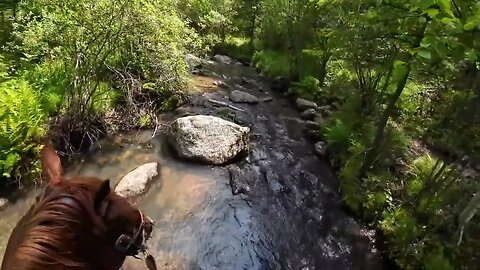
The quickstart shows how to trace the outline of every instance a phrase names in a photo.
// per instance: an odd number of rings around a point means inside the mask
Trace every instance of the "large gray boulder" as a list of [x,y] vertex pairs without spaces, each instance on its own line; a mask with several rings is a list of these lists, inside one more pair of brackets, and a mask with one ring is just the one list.
[[230,96],[230,100],[236,103],[248,103],[255,104],[259,102],[259,99],[255,96],[245,92],[239,90],[235,90],[231,92]]
[[309,109],[313,109],[317,110],[318,108],[317,104],[311,101],[305,99],[299,98],[297,98],[296,101],[296,105],[299,110],[304,111]]
[[138,167],[123,177],[119,184],[115,188],[116,193],[123,197],[129,198],[137,196],[141,194],[145,191],[148,184],[151,180],[158,176],[158,163],[154,162],[150,163],[147,163]]
[[194,161],[205,163],[218,165],[227,163],[248,149],[250,129],[222,119],[217,117],[202,115],[196,115],[179,118],[172,123],[169,138],[170,143],[179,157]]

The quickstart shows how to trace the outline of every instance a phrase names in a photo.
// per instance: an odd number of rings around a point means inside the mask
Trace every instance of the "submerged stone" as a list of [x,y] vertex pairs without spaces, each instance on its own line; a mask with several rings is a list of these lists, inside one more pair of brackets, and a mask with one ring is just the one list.
[[154,162],[150,163],[147,163],[138,167],[123,177],[119,184],[115,188],[115,192],[119,195],[123,197],[129,198],[137,196],[143,193],[146,189],[148,183],[158,175],[158,163]]

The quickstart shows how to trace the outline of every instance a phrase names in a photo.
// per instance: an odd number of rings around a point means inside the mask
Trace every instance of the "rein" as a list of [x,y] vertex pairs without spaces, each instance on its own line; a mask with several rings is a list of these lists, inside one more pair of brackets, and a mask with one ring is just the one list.
[[[136,256],[140,253],[142,253],[144,257],[146,265],[149,270],[158,270],[153,256],[149,254],[147,249],[146,242],[148,239],[146,230],[147,226],[153,226],[153,221],[146,221],[142,212],[138,209],[141,219],[141,223],[132,236],[125,234],[120,235],[118,239],[116,240],[115,245],[116,248],[127,256],[132,256],[137,259],[142,259]],[[141,241],[138,240],[141,236]]]

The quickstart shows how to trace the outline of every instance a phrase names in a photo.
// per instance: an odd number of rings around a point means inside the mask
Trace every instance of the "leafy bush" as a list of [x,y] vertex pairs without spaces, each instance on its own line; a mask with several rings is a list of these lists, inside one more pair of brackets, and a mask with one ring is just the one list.
[[247,63],[251,61],[253,54],[250,47],[250,43],[248,39],[230,36],[228,36],[225,41],[217,44],[214,49],[214,52],[220,54],[227,55],[242,62]]
[[26,81],[11,79],[0,83],[0,96],[2,101],[0,105],[0,178],[7,179],[11,177],[19,177],[24,173],[28,173],[31,171],[23,170],[22,166],[33,160],[40,149],[38,145],[34,142],[44,135],[46,116],[41,106],[40,97]]
[[266,50],[264,51],[259,51],[255,53],[252,60],[253,64],[265,74],[270,77],[280,76],[289,77],[290,75],[290,59],[288,55],[280,53],[273,51]]
[[24,71],[21,76],[24,80],[28,80],[38,93],[41,98],[42,106],[48,114],[52,114],[57,112],[63,104],[66,89],[70,81],[71,70],[67,70],[63,62],[58,60],[50,60],[36,65],[30,69]]
[[74,98],[71,103],[84,103],[88,107],[92,101],[90,98],[97,89],[99,81],[108,80],[119,73],[129,72],[135,78],[142,77],[157,84],[156,89],[181,89],[185,84],[186,68],[183,58],[187,43],[191,41],[190,33],[167,1],[132,1],[128,0],[118,1],[109,0],[95,1],[61,1],[29,0],[22,5],[23,21],[17,35],[21,38],[22,51],[31,59],[55,60],[69,72],[70,88],[68,92]]
[[[78,1],[71,0],[67,1],[28,0],[21,3],[19,23],[17,24],[15,48],[16,52],[24,55],[24,68],[30,68],[24,75],[43,97],[42,101],[47,112],[54,112],[61,109],[59,116],[61,120],[59,133],[90,133],[94,138],[106,125],[100,116],[110,110],[129,111],[120,121],[133,121],[143,111],[142,107],[151,106],[148,110],[171,108],[178,98],[177,94],[185,88],[187,81],[187,70],[184,58],[186,48],[195,43],[196,36],[180,19],[171,1],[94,0]],[[150,84],[149,89],[142,88],[145,84]],[[115,107],[122,100],[122,106]]]
[[306,77],[302,79],[299,83],[294,83],[294,84],[289,90],[289,92],[294,93],[301,97],[309,100],[316,101],[321,100],[322,96],[322,91],[320,87],[320,83],[318,79],[312,76],[306,76]]
[[324,59],[324,52],[320,50],[309,49],[305,49],[300,53],[299,58],[298,72],[300,76],[300,78],[304,78],[310,76],[316,77],[318,79],[323,80],[326,75],[327,70],[326,69],[326,62],[323,66],[325,60]]

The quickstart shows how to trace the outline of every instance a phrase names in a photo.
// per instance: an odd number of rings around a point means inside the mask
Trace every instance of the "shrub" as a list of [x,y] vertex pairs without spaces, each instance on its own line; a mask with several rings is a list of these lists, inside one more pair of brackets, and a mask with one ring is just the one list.
[[312,76],[306,76],[306,77],[302,79],[299,83],[294,83],[294,84],[289,90],[289,92],[294,93],[303,98],[310,100],[316,101],[321,100],[323,94],[320,87],[320,83],[318,79]]
[[186,66],[183,60],[185,48],[190,40],[190,32],[166,1],[132,1],[128,0],[116,1],[111,0],[93,1],[59,1],[29,0],[22,5],[23,25],[17,33],[21,39],[22,50],[30,60],[39,59],[49,61],[53,59],[68,72],[70,85],[68,94],[80,96],[72,102],[86,102],[87,107],[92,101],[88,99],[96,89],[99,81],[107,80],[121,72],[127,71],[135,78],[144,78],[157,84],[157,89],[182,89],[185,84]]
[[242,62],[247,63],[251,61],[253,54],[251,50],[249,40],[244,38],[228,36],[225,41],[217,44],[214,49],[214,53],[227,55]]
[[259,51],[254,54],[252,60],[253,64],[265,74],[270,77],[280,76],[289,77],[290,75],[290,59],[288,55],[273,51],[266,50],[264,51]]
[[[145,110],[141,107],[152,106],[147,110],[170,108],[175,104],[176,94],[185,88],[187,81],[187,69],[184,57],[187,47],[194,43],[195,36],[179,18],[171,1],[93,0],[81,1],[65,0],[28,0],[21,3],[19,23],[16,32],[17,51],[25,56],[24,67],[33,67],[26,77],[43,97],[43,102],[47,111],[52,112],[62,108],[60,125],[62,134],[92,132],[93,138],[104,128],[100,115],[115,108],[116,102],[123,101],[122,106],[116,108],[128,112],[122,121],[135,121],[136,116]],[[148,83],[152,86],[148,90],[142,87]]]

